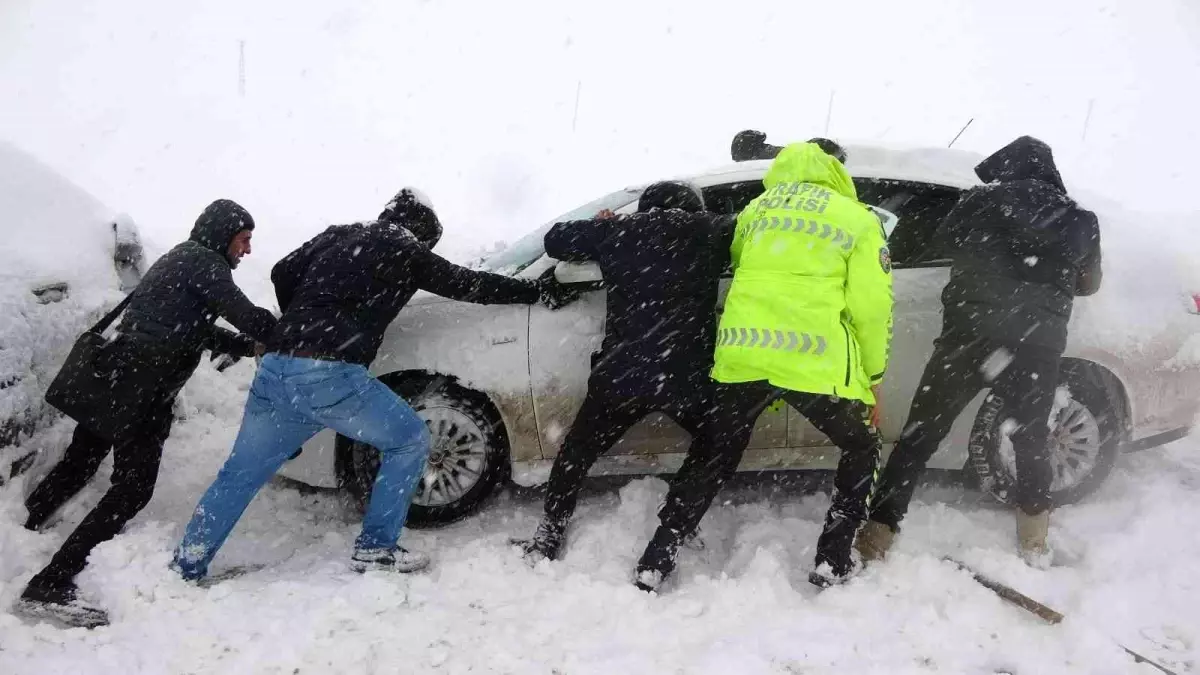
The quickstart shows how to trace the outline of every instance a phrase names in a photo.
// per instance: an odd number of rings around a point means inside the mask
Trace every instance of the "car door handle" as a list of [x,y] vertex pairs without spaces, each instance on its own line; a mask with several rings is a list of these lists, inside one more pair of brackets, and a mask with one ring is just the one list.
[[500,345],[514,343],[518,341],[518,338],[515,336],[504,336],[502,337],[494,337],[490,340],[492,345]]

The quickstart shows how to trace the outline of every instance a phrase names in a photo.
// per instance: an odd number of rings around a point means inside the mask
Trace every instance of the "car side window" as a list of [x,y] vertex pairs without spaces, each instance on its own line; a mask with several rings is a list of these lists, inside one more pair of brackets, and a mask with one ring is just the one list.
[[[950,259],[940,248],[935,236],[940,223],[958,201],[961,191],[955,188],[919,182],[871,178],[856,178],[854,182],[861,202],[882,208],[896,215],[899,220],[889,238],[889,247],[894,267],[898,268],[950,266]],[[761,179],[716,185],[704,189],[703,194],[708,210],[721,214],[737,214],[765,190]]]
[[898,269],[917,267],[945,267],[951,264],[947,252],[943,251],[935,235],[942,221],[958,201],[961,191],[955,188],[918,182],[858,177],[855,181],[860,200],[887,210],[896,215],[899,220],[888,241],[893,266]]
[[[702,194],[708,211],[722,215],[737,215],[754,199],[763,193],[765,189],[761,180],[753,180],[711,186],[702,190]],[[727,265],[722,273],[722,278],[731,278],[733,273],[731,265]]]
[[754,199],[763,193],[765,189],[761,180],[744,181],[711,186],[702,190],[707,210],[722,215],[735,215],[739,213]]

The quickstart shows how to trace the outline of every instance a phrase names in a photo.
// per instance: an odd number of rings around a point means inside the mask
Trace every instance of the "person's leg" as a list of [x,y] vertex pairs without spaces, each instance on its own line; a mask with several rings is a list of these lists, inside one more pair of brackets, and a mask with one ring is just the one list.
[[28,513],[25,529],[36,530],[42,527],[50,517],[79,492],[94,476],[104,458],[112,448],[112,442],[93,433],[81,425],[77,425],[70,443],[63,456],[30,494],[25,502]]
[[871,500],[869,517],[872,522],[884,525],[894,533],[906,513],[913,494],[927,463],[951,429],[956,419],[985,384],[980,369],[987,355],[986,349],[977,345],[956,345],[939,342],[925,370],[914,396],[905,426],[882,471]]
[[583,482],[596,460],[614,444],[637,422],[651,411],[641,400],[621,397],[602,390],[590,389],[565,438],[556,457],[548,483],[545,505],[546,519],[565,524],[573,516]]
[[623,436],[626,431],[652,410],[642,399],[625,397],[604,388],[591,385],[584,401],[565,437],[553,464],[548,482],[543,517],[532,539],[514,541],[531,561],[542,558],[557,559],[565,542],[568,526],[577,506],[578,499],[583,483],[596,460]]
[[659,512],[660,524],[638,563],[636,585],[644,590],[655,590],[673,570],[678,547],[684,538],[694,531],[722,486],[736,471],[759,416],[779,395],[779,390],[765,382],[734,384],[716,384],[711,394],[711,403],[689,423],[693,437],[683,464],[671,483],[665,503]]
[[430,452],[430,435],[425,423],[410,406],[386,385],[376,379],[362,366],[353,366],[351,378],[355,392],[354,396],[327,406],[313,406],[313,417],[344,436],[372,446],[380,452],[380,466],[373,486],[361,532],[356,542],[356,552],[372,551],[384,556],[394,553],[410,506]]
[[[131,431],[130,437],[114,446],[114,466],[110,488],[67,539],[50,561],[30,582],[22,596],[23,600],[66,607],[76,604],[74,577],[86,567],[88,557],[95,546],[114,537],[151,500],[157,478],[163,444],[170,430],[170,415],[165,409],[162,415],[151,418],[144,427]],[[103,611],[81,605],[74,610],[102,617]]]
[[185,579],[194,580],[206,575],[210,563],[258,491],[295,450],[320,430],[321,426],[296,409],[293,399],[283,385],[277,363],[265,361],[256,374],[247,402],[241,426],[231,453],[215,479],[200,500],[176,550],[173,565]]
[[1000,398],[1017,426],[1010,436],[1016,460],[1016,492],[1018,535],[1021,554],[1032,564],[1044,567],[1049,561],[1049,548],[1046,541],[1051,506],[1050,489],[1054,478],[1050,458],[1051,449],[1049,445],[1050,423],[1058,383],[1059,354],[1034,348],[1015,349],[1012,361],[996,379],[990,396]]
[[841,450],[832,498],[817,545],[816,569],[810,579],[813,583],[823,586],[834,580],[845,577],[853,571],[851,551],[855,534],[866,517],[868,503],[876,481],[882,442],[877,431],[870,423],[870,408],[860,401],[792,392],[785,395],[785,399]]

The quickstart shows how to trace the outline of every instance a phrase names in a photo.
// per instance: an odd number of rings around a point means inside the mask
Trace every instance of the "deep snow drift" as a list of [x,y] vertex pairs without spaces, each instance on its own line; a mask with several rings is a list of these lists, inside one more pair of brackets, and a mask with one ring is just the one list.
[[[1044,572],[1025,568],[1014,554],[1012,515],[958,489],[945,487],[922,492],[892,558],[844,587],[819,593],[805,581],[828,495],[723,494],[704,522],[705,550],[684,550],[677,575],[660,596],[644,595],[630,585],[631,570],[652,529],[665,484],[654,478],[635,480],[614,494],[600,494],[583,503],[565,560],[528,569],[505,541],[535,527],[539,503],[504,495],[477,517],[441,530],[406,532],[404,543],[435,555],[432,571],[412,576],[350,573],[345,565],[357,528],[335,496],[271,486],[260,494],[215,562],[214,571],[245,563],[270,563],[266,569],[201,590],[169,574],[165,565],[191,510],[230,449],[252,368],[247,362],[218,375],[206,363],[188,388],[186,414],[168,444],[154,501],[118,538],[97,548],[79,582],[86,593],[110,608],[114,625],[92,631],[26,624],[7,612],[22,588],[106,486],[107,467],[52,531],[38,535],[20,529],[22,480],[0,490],[0,673],[384,673],[398,672],[613,673],[1146,673],[1114,644],[1114,639],[1181,672],[1200,672],[1200,584],[1194,572],[1200,533],[1192,524],[1200,498],[1200,443],[1188,441],[1123,460],[1104,489],[1085,503],[1059,510],[1051,534],[1069,564]],[[1050,627],[1004,602],[938,558],[950,552],[1068,615],[1064,625]],[[33,442],[60,452],[69,435],[69,422],[42,432]]]

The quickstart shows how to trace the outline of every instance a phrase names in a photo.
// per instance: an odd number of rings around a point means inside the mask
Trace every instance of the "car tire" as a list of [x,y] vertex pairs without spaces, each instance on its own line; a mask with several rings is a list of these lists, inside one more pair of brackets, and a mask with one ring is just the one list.
[[[1053,446],[1051,458],[1054,470],[1054,482],[1051,489],[1051,502],[1056,507],[1077,502],[1095,491],[1108,478],[1122,446],[1128,439],[1128,407],[1123,388],[1114,375],[1097,364],[1075,359],[1063,359],[1060,371],[1060,384],[1054,424],[1049,441]],[[1016,480],[1011,445],[1007,441],[1003,423],[1011,416],[1002,400],[988,396],[977,414],[970,438],[968,468],[979,488],[1003,504],[1012,505],[1016,500]]]
[[[423,418],[432,436],[431,452],[408,514],[406,526],[416,528],[439,526],[454,522],[474,513],[498,487],[509,479],[511,468],[508,439],[499,413],[485,395],[462,387],[444,377],[411,377],[391,381],[381,378]],[[379,466],[379,453],[375,448],[340,435],[337,439],[336,465],[339,482],[360,514],[365,512]]]

